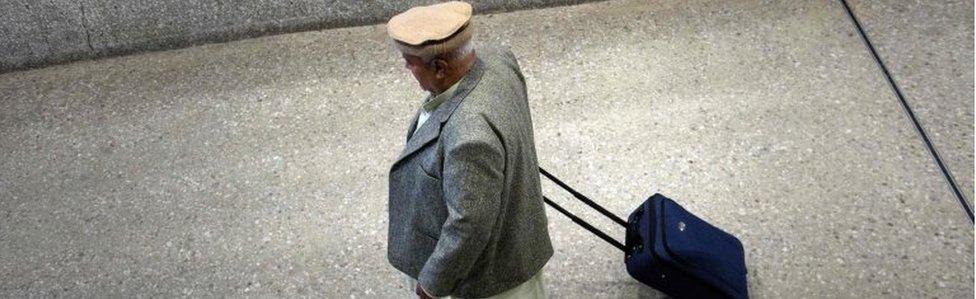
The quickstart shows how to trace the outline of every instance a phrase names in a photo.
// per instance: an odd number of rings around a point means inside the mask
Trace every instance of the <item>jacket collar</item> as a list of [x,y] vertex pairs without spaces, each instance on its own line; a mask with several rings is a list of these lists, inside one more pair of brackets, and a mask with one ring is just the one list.
[[438,137],[444,122],[446,122],[458,106],[463,100],[479,82],[484,72],[484,62],[479,58],[477,58],[469,73],[461,79],[454,94],[445,102],[439,105],[424,124],[414,133],[419,112],[415,115],[408,132],[408,139],[404,149],[391,167],[391,171],[395,167],[408,156],[415,152],[425,145]]

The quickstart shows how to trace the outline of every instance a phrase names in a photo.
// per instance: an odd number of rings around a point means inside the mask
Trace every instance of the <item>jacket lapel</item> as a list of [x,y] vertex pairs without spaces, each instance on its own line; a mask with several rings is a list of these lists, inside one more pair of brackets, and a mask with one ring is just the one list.
[[419,111],[412,122],[405,147],[397,159],[391,167],[391,170],[407,157],[438,137],[444,122],[446,122],[460,103],[480,81],[484,71],[484,65],[480,58],[477,58],[472,68],[459,84],[456,91],[449,100],[443,103],[433,112],[425,123],[417,130],[415,134],[413,132],[416,128],[416,121],[419,116]]
[[407,134],[407,139],[406,139],[408,142],[413,135],[416,130],[417,124],[417,122],[421,113],[422,112],[418,109],[411,121],[410,124]]

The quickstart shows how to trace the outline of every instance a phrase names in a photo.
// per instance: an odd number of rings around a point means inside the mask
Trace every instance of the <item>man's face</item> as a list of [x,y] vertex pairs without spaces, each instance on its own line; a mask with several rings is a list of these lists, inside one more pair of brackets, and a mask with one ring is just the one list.
[[417,56],[403,54],[403,58],[405,59],[405,66],[413,75],[423,90],[433,92],[436,80],[437,80],[437,71],[433,64],[424,63],[423,59]]

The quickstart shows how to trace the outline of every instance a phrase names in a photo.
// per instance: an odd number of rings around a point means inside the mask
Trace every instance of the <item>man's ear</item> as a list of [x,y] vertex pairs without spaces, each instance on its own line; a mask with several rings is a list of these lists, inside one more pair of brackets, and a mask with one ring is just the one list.
[[448,64],[445,60],[441,59],[437,58],[439,59],[435,59],[431,62],[434,69],[435,75],[437,79],[442,79],[447,76],[447,72]]

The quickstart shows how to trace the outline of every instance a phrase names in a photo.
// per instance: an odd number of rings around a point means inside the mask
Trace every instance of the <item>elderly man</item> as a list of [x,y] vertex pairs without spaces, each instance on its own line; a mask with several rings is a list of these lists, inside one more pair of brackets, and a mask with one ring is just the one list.
[[513,54],[506,50],[475,50],[472,46],[471,5],[455,1],[430,6],[416,7],[391,18],[387,25],[388,32],[410,71],[422,89],[430,92],[410,124],[404,150],[391,167],[389,175],[389,210],[388,259],[394,267],[405,274],[411,290],[422,298],[447,296],[469,298],[545,298],[541,270],[553,254],[541,192],[531,119],[523,75]]

